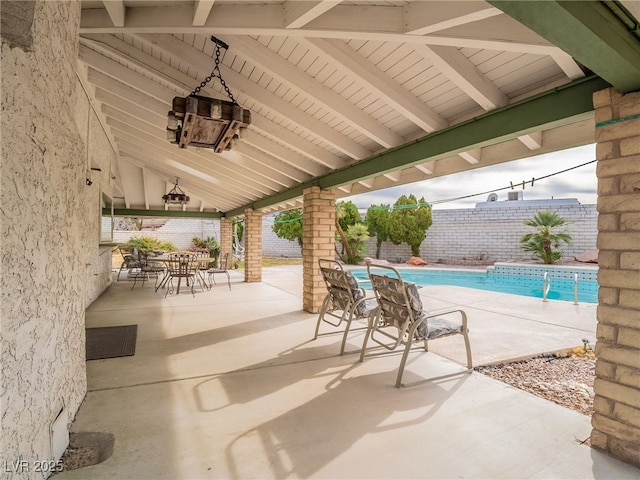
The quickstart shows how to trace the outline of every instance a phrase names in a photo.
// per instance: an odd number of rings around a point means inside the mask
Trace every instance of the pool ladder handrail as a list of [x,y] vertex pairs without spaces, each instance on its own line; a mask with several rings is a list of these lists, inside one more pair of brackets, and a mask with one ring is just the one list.
[[542,287],[543,293],[543,302],[547,302],[547,295],[550,289],[551,283],[551,279],[549,275],[548,276],[548,271],[545,271],[543,277],[543,283]]
[[[547,302],[547,296],[550,289],[551,283],[551,279],[547,272],[545,272],[543,278],[543,302]],[[574,275],[574,305],[578,305],[578,275],[576,272]]]

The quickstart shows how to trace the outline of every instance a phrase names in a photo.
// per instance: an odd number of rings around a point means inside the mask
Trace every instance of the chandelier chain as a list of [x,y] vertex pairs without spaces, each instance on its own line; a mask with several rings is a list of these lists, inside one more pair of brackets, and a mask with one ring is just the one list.
[[192,91],[190,95],[191,96],[197,95],[200,91],[204,87],[215,78],[219,79],[220,83],[224,90],[227,95],[234,105],[238,105],[238,104],[226,83],[221,75],[220,68],[219,69],[221,60],[220,61],[221,50],[220,45],[216,44],[215,57],[215,65],[212,71],[205,79],[201,84]]

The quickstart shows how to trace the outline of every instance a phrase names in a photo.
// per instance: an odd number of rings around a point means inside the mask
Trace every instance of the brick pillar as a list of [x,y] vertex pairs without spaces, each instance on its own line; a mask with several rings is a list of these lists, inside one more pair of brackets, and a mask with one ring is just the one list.
[[612,88],[594,93],[597,150],[598,202],[599,293],[594,412],[592,424],[591,446],[640,467],[640,117],[640,92],[623,95]]
[[220,219],[220,254],[221,256],[228,252],[232,252],[232,235],[233,237],[232,227],[233,221],[230,219],[224,217]]
[[245,252],[245,282],[261,282],[262,278],[262,213],[248,208],[245,212],[244,240]]
[[318,258],[335,258],[335,241],[334,237],[335,225],[335,191],[322,191],[319,187],[311,187],[304,190],[303,219],[303,309],[312,313],[317,313],[327,292],[319,270],[318,263]]

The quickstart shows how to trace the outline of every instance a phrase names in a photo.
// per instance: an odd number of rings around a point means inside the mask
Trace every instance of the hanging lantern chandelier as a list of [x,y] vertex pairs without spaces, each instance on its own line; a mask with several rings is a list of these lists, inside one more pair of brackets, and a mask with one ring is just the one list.
[[[171,110],[168,114],[167,136],[169,141],[174,144],[178,144],[180,148],[185,148],[190,145],[198,147],[211,148],[217,153],[232,149],[236,140],[242,136],[245,130],[251,122],[251,112],[238,104],[220,73],[220,61],[221,49],[228,50],[228,45],[212,35],[211,39],[215,45],[215,65],[210,75],[195,88],[188,97],[174,97]],[[214,99],[198,95],[201,89],[216,77],[231,101]]]
[[190,197],[183,192],[178,185],[179,180],[177,177],[173,189],[166,194],[162,196],[162,198],[165,204],[170,204],[185,205],[190,201]]

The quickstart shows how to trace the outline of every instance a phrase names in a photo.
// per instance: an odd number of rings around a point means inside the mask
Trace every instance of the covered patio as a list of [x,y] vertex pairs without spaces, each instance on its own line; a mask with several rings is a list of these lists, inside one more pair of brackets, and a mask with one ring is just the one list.
[[[474,372],[470,374],[453,361],[464,362],[464,350],[460,337],[431,342],[431,353],[414,352],[407,369],[408,382],[433,375],[461,372],[449,378],[399,390],[393,387],[400,354],[371,355],[359,364],[357,352],[362,340],[363,331],[350,333],[346,356],[338,356],[341,334],[325,326],[319,339],[312,341],[315,315],[300,310],[302,269],[298,266],[266,267],[262,283],[245,283],[236,271],[231,292],[223,285],[209,292],[165,298],[150,287],[130,291],[125,281],[113,286],[87,310],[87,327],[138,323],[138,343],[135,356],[92,361],[87,364],[88,394],[73,426],[73,431],[108,432],[116,437],[112,456],[101,464],[59,474],[61,479],[154,478],[193,479],[220,478],[520,478],[638,478],[639,470],[589,448],[590,422],[586,416]],[[595,304],[577,305],[455,287],[422,288],[423,301],[433,310],[462,307],[468,312],[473,353],[477,364],[525,356],[580,344],[581,338],[595,336]]]
[[[636,1],[497,1],[441,2],[421,1],[154,0],[2,1],[2,151],[1,196],[2,320],[1,452],[7,478],[31,478],[35,463],[59,459],[72,424],[93,431],[107,427],[132,443],[94,471],[122,465],[116,474],[136,478],[131,469],[149,460],[178,476],[241,476],[247,438],[258,439],[261,454],[245,475],[338,476],[343,461],[379,478],[383,463],[408,466],[406,476],[418,476],[420,449],[406,462],[395,462],[399,437],[414,439],[413,446],[436,439],[443,476],[462,457],[447,447],[455,410],[471,428],[463,449],[480,463],[498,442],[507,456],[519,454],[518,464],[542,452],[566,453],[567,464],[548,464],[566,477],[572,465],[584,476],[600,476],[600,465],[620,465],[572,439],[589,439],[594,449],[640,466],[640,302],[640,10]],[[306,345],[306,331],[325,294],[316,261],[334,254],[335,202],[341,198],[590,143],[597,143],[599,282],[596,335],[598,357],[592,432],[573,432],[554,450],[556,425],[547,411],[527,416],[545,422],[522,423],[521,401],[531,409],[540,402],[474,374],[456,382],[438,383],[414,390],[387,390],[388,357],[373,358],[362,365],[334,355],[328,336],[316,345]],[[113,214],[123,216],[220,218],[222,254],[232,250],[232,221],[243,218],[246,255],[244,276],[228,297],[204,295],[185,305],[158,302],[155,297],[126,296],[111,276]],[[212,100],[230,99],[225,84],[252,116],[246,135],[235,137],[228,152],[175,144],[173,98],[199,93]],[[288,273],[268,284],[262,268],[262,215],[296,207],[303,207],[303,266],[291,293]],[[140,352],[120,369],[94,367],[85,361],[85,327],[108,323],[141,323]],[[365,417],[341,422],[343,434],[323,430],[329,410],[352,419],[341,407],[361,385]],[[297,419],[312,416],[320,438],[336,437],[317,458]],[[137,432],[153,432],[170,446],[165,456],[123,433],[135,423]],[[497,413],[514,412],[491,443],[484,442],[491,423],[484,414],[494,404]],[[221,443],[226,461],[192,473],[188,466],[218,458],[220,453],[200,450],[208,441]],[[212,72],[220,40],[227,47],[220,66],[225,82],[200,84]],[[221,440],[203,429],[200,443],[188,443],[200,421],[222,423]],[[140,392],[138,416],[124,422],[128,407],[118,399],[130,392]],[[178,181],[191,203],[165,203]],[[449,361],[431,357],[422,369],[451,369]],[[295,401],[287,405],[265,399],[288,392]],[[520,451],[512,440],[521,425],[526,432]],[[382,411],[369,403],[377,394],[386,399]],[[499,470],[514,476],[513,467],[503,461]],[[408,425],[395,438],[394,421]],[[88,413],[114,411],[112,419]],[[375,424],[383,436],[368,437]],[[476,340],[475,351],[482,358],[482,341]],[[241,408],[260,404],[255,414]],[[233,406],[218,418],[222,404]],[[232,302],[244,290],[243,303]]]

